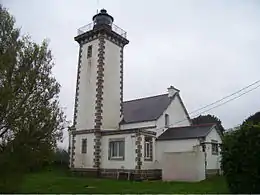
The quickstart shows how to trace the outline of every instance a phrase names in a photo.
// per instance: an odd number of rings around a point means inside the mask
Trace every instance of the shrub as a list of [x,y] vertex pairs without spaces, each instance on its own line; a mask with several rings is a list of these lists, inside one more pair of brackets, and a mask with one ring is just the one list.
[[250,123],[244,123],[239,130],[230,133],[224,136],[222,148],[222,167],[224,175],[225,176],[231,193],[260,193],[260,140],[260,126]]

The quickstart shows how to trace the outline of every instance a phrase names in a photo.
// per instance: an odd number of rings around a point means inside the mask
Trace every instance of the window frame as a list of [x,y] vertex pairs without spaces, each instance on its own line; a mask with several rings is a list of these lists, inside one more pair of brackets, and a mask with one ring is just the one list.
[[81,141],[81,154],[86,154],[87,152],[87,139],[85,138],[84,137]]
[[152,137],[145,137],[144,142],[144,160],[147,161],[152,161],[153,157],[153,141]]
[[[119,138],[117,139],[110,139],[109,141],[109,145],[108,156],[109,160],[124,160],[125,156],[125,140],[123,139],[119,139]],[[114,147],[116,147],[116,155],[114,155]],[[120,147],[124,147],[121,150],[121,152],[120,151]],[[119,153],[121,153],[122,151],[122,154]]]
[[212,155],[218,155],[219,154],[219,150],[218,141],[216,140],[211,140],[211,147]]

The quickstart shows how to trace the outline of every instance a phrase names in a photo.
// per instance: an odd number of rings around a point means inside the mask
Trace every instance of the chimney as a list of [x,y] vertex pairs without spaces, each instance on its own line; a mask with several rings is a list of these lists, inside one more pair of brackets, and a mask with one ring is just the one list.
[[172,97],[177,93],[180,91],[172,86],[171,85],[168,89],[168,97]]

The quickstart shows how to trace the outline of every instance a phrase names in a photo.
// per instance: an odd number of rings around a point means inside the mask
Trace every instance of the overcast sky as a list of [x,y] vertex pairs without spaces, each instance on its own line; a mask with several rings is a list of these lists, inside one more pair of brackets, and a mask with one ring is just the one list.
[[[124,99],[126,100],[165,93],[170,85],[180,89],[180,94],[188,110],[191,111],[213,102],[252,83],[260,78],[260,1],[256,0],[163,0],[108,0],[80,0],[0,0],[16,18],[17,26],[22,27],[22,32],[30,34],[33,40],[40,43],[44,38],[50,39],[50,48],[52,49],[56,64],[54,72],[62,87],[60,97],[62,106],[66,107],[65,111],[69,120],[72,120],[76,82],[78,51],[78,45],[74,40],[78,28],[91,22],[93,16],[98,8],[105,8],[114,18],[114,23],[127,31],[130,43],[125,47],[124,58]],[[215,115],[221,119],[225,128],[230,128],[240,123],[248,116],[260,110],[260,87],[234,101],[208,112]]]

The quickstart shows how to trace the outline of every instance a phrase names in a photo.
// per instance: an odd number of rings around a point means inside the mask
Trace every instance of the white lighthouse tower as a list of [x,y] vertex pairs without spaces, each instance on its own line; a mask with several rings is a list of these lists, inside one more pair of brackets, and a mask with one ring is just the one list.
[[77,85],[74,118],[74,123],[76,130],[89,129],[103,129],[107,130],[112,129],[118,129],[122,113],[123,77],[123,47],[129,42],[126,39],[126,34],[123,30],[119,31],[119,28],[114,28],[112,16],[108,15],[106,10],[102,9],[98,14],[93,17],[93,22],[86,30],[83,28],[79,29],[79,35],[74,39],[80,44],[78,68]]
[[[73,128],[71,128],[72,136],[70,140],[71,150],[71,164],[72,168],[75,160],[75,155],[77,152],[77,143],[81,142],[82,138],[80,137],[83,133],[79,134],[73,134],[75,131],[88,132],[87,136],[92,138],[88,139],[88,143],[92,141],[94,146],[93,151],[93,158],[91,162],[89,162],[89,167],[100,168],[101,142],[101,130],[115,130],[119,129],[119,124],[122,118],[123,88],[123,48],[129,42],[126,38],[126,32],[113,24],[113,17],[109,15],[105,9],[103,9],[93,17],[93,23],[83,27],[78,30],[78,35],[74,38],[79,44],[79,50],[78,67],[76,89],[74,115]],[[89,135],[89,131],[93,131],[93,135]],[[86,159],[83,163],[88,163]]]

